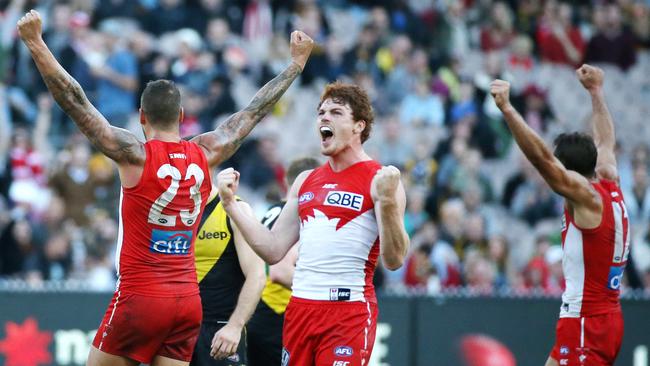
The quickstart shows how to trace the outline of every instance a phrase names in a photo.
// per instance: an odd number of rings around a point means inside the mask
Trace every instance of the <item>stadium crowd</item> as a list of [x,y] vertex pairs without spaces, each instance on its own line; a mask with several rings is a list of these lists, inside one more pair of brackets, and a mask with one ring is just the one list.
[[52,1],[0,0],[0,268],[0,279],[22,279],[33,288],[47,281],[75,280],[94,290],[113,290],[116,281],[113,264],[118,231],[119,183],[114,165],[91,147],[68,118],[52,102],[27,51],[16,38],[15,23],[27,8],[36,8],[45,18],[44,38],[58,60],[78,80],[98,109],[111,123],[142,135],[138,123],[139,96],[147,81],[166,77],[181,86],[185,115],[180,128],[184,137],[210,130],[226,116],[245,105],[257,88],[286,66],[289,30],[302,29],[318,43],[300,79],[229,163],[242,173],[243,196],[260,214],[285,194],[284,170],[290,159],[318,155],[318,137],[313,118],[322,84],[339,79],[361,84],[372,97],[377,119],[366,150],[383,164],[399,166],[408,192],[406,227],[412,241],[408,260],[399,272],[379,271],[375,279],[383,290],[434,294],[463,287],[472,293],[487,294],[503,291],[520,294],[559,295],[563,289],[559,228],[563,204],[517,150],[487,89],[495,77],[511,81],[517,106],[528,123],[551,142],[558,132],[583,128],[591,113],[587,97],[572,71],[584,61],[602,66],[606,73],[606,94],[619,131],[621,182],[633,228],[632,251],[624,288],[650,291],[650,144],[643,122],[650,109],[650,2],[635,0],[604,1],[380,0],[302,0],[282,1],[260,0],[87,0]]

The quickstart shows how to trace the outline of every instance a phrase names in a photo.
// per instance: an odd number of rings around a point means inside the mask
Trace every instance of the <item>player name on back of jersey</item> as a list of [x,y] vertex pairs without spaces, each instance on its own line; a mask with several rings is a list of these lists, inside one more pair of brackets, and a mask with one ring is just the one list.
[[186,155],[183,153],[170,153],[169,156],[170,159],[187,159]]

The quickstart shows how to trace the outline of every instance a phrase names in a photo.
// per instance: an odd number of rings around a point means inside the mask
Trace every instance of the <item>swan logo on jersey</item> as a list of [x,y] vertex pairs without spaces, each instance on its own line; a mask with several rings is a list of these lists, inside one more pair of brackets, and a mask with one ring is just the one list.
[[152,237],[150,241],[150,251],[163,254],[181,255],[188,254],[190,249],[192,237],[192,231],[169,231],[154,229],[152,232]]
[[610,270],[608,278],[608,283],[607,287],[611,290],[619,290],[620,288],[622,278],[623,274],[624,268],[623,266],[612,266],[614,267],[610,267]]
[[329,191],[326,197],[324,204],[329,206],[333,206],[347,208],[352,209],[357,211],[361,211],[364,199],[363,195],[342,191]]
[[299,198],[299,204],[302,204],[310,201],[314,198],[314,194],[311,192],[305,192],[307,193],[303,193]]
[[349,357],[353,355],[353,350],[351,347],[347,346],[339,346],[335,348],[334,353],[337,356],[345,357]]

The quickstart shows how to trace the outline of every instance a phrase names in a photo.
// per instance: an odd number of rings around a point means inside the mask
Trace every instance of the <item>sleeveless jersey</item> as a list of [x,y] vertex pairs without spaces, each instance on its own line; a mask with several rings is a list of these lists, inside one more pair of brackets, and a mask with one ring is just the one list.
[[371,183],[376,173],[382,166],[373,160],[356,163],[340,172],[334,172],[328,163],[312,171],[299,189],[300,246],[293,284],[293,293],[295,297],[314,300],[347,301],[366,301],[376,303],[376,297],[372,280],[379,252],[379,236],[373,201],[371,195]]
[[[268,264],[266,265],[267,271],[267,279],[266,284],[261,296],[261,301],[263,302],[277,314],[282,314],[285,312],[291,296],[291,289],[286,287],[282,284],[271,281],[268,277]],[[267,211],[262,220],[262,222],[267,228],[271,229],[279,216],[286,202],[280,202],[270,207]]]
[[620,309],[619,298],[621,281],[630,248],[630,240],[628,219],[622,193],[616,183],[608,180],[602,180],[591,184],[600,195],[603,203],[602,221],[598,227],[591,229],[580,229],[565,207],[562,235],[563,247],[563,268],[566,284],[566,289],[562,296],[563,303],[561,308],[560,317],[577,317],[592,316],[611,312]]
[[235,309],[239,295],[245,281],[245,277],[242,271],[235,246],[233,232],[230,221],[218,196],[215,196],[206,206],[203,212],[195,244],[195,260],[203,311],[204,322],[211,322],[227,320]]
[[119,227],[117,244],[116,265],[118,276],[118,291],[148,296],[163,297],[175,297],[199,294],[194,259],[194,242],[201,212],[210,193],[211,187],[208,163],[204,154],[197,144],[182,140],[178,143],[152,140],[145,143],[146,159],[142,175],[136,186],[129,188],[122,188],[119,209]]

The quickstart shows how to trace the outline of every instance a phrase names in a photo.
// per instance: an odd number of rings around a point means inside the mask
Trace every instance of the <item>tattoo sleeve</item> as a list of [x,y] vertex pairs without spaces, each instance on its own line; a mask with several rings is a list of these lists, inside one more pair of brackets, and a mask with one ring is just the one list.
[[83,134],[90,140],[93,145],[107,156],[118,163],[137,164],[144,162],[144,148],[142,143],[129,131],[111,126],[108,122],[89,101],[78,82],[61,67],[43,41],[35,44],[28,44],[31,54],[42,77],[53,98],[62,109],[75,123]]
[[264,116],[268,114],[281,97],[301,72],[301,68],[295,63],[293,63],[280,74],[270,81],[259,90],[247,107],[231,116],[223,122],[213,131],[197,136],[194,141],[205,148],[209,153],[208,159],[211,166],[217,165],[226,160],[240,147],[244,139],[261,120]]

